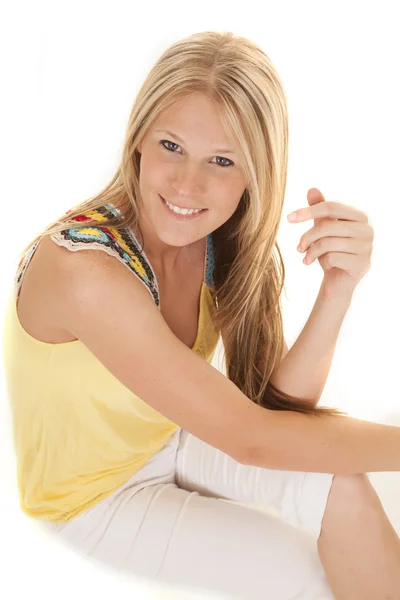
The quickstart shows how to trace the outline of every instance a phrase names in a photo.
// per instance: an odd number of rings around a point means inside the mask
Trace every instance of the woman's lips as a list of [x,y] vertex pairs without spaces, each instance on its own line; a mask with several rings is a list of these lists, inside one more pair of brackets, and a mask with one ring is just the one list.
[[165,208],[171,216],[173,216],[179,220],[191,220],[196,218],[205,213],[208,209],[201,209],[201,211],[187,215],[183,215],[172,210],[168,207],[164,198],[159,194],[161,200]]

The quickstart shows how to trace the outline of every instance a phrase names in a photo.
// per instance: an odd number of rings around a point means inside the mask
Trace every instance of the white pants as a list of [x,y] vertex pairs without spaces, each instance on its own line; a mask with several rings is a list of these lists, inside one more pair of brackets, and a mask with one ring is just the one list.
[[[247,600],[335,600],[319,559],[317,541],[334,474],[274,470],[243,465],[182,429],[178,429],[161,451],[124,485],[98,504],[66,523],[42,523],[49,529],[85,554],[138,577],[199,593],[217,593],[224,598]],[[279,511],[278,517],[250,507],[222,501],[223,499],[272,507]]]

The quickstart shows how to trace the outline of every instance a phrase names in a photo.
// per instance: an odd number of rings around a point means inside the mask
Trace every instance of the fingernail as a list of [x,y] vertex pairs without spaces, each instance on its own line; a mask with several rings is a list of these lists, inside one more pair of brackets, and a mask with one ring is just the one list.
[[294,212],[287,215],[287,219],[290,221],[295,221],[297,217],[297,216],[296,212]]

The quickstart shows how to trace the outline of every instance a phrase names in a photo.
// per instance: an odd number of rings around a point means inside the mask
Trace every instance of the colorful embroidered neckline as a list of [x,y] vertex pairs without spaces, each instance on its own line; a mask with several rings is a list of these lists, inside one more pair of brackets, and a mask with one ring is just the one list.
[[[122,216],[121,211],[109,202],[102,207],[76,216],[74,220],[78,222],[79,226],[63,230],[50,235],[61,243],[84,249],[86,245],[96,243],[99,247],[131,268],[147,287],[153,296],[156,305],[160,308],[159,287],[155,273],[147,256],[130,228],[118,229],[101,225],[101,221],[106,221],[110,212],[115,216]],[[205,265],[202,285],[213,289],[214,285],[213,275],[214,271],[214,245],[211,233],[207,237],[205,256]],[[17,270],[16,285],[18,297],[23,274],[37,246],[37,241],[27,252],[21,260]],[[91,220],[99,221],[99,227],[92,225],[85,227],[84,222]]]

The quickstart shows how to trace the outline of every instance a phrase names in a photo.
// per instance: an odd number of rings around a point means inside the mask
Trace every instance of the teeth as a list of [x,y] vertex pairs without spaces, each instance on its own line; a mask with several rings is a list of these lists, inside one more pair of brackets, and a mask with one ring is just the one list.
[[188,215],[199,212],[204,209],[181,209],[173,205],[166,200],[165,199],[166,205],[167,203],[168,208],[179,214]]

